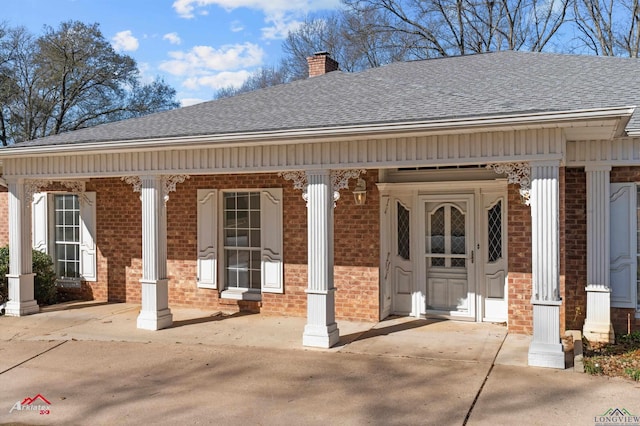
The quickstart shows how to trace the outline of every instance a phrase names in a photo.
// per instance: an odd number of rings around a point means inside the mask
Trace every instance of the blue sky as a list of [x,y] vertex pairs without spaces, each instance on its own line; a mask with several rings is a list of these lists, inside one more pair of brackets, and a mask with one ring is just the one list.
[[77,20],[87,23],[99,23],[104,36],[119,51],[135,58],[146,82],[159,76],[176,89],[178,98],[184,106],[211,99],[218,88],[242,83],[249,73],[259,67],[278,64],[281,53],[281,44],[289,29],[295,28],[306,14],[339,8],[341,0],[0,0],[1,6],[0,19],[12,26],[26,26],[33,34],[40,35],[45,24],[57,28],[62,21]]

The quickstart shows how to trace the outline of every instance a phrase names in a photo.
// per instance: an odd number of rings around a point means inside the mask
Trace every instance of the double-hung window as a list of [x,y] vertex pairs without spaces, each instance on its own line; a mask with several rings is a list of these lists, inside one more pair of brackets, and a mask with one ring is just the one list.
[[32,236],[33,248],[51,255],[57,277],[57,285],[65,287],[76,287],[80,285],[80,281],[96,281],[95,220],[95,192],[87,192],[79,194],[51,192],[51,193],[42,192],[34,195],[32,206]]
[[264,292],[283,293],[282,224],[282,188],[270,188],[268,189],[232,190],[198,189],[198,244],[197,275],[198,287],[218,289],[224,298],[259,300]]

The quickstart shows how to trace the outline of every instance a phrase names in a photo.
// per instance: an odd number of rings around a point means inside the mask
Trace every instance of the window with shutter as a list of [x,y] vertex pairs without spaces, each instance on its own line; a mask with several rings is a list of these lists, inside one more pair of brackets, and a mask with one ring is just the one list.
[[610,274],[611,296],[611,306],[623,308],[636,308],[637,304],[636,296],[637,288],[636,276],[638,255],[636,231],[637,227],[636,208],[637,189],[635,183],[612,183],[610,187]]
[[51,255],[58,279],[58,285],[77,287],[81,280],[90,281],[97,281],[95,238],[96,222],[95,218],[96,192],[86,192],[80,195],[69,193],[35,193],[32,205],[32,245],[35,249]]
[[[219,200],[222,205],[218,206],[218,191],[211,189],[198,190],[198,287],[218,288],[216,276],[220,275],[221,283],[221,296],[225,298],[255,300],[260,300],[262,292],[283,293],[283,255],[282,230],[283,226],[282,189],[277,188],[236,191],[230,190],[222,191]],[[221,244],[219,254],[216,244]],[[220,263],[216,262],[220,254]],[[217,215],[222,215],[219,221]]]

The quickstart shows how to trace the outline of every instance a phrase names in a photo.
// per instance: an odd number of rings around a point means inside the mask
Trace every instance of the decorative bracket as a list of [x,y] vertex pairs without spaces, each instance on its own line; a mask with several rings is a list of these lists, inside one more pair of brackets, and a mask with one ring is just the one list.
[[169,192],[176,192],[176,185],[179,183],[184,183],[185,180],[191,177],[188,175],[168,175],[162,176],[163,186],[163,195],[165,203],[169,200]]
[[[178,183],[182,183],[191,176],[187,175],[162,175],[161,177],[162,183],[163,193],[163,197],[165,204],[169,199],[169,192],[176,192],[176,187]],[[133,191],[141,193],[142,187],[142,179],[138,176],[125,176],[120,179],[124,182],[133,186]]]
[[494,163],[486,166],[488,170],[491,169],[498,174],[506,174],[508,183],[513,184],[519,184],[520,188],[519,192],[523,203],[528,206],[530,205],[530,192],[531,188],[530,167],[528,163]]
[[84,202],[84,194],[86,190],[85,182],[81,181],[62,180],[58,181],[42,179],[37,179],[33,180],[25,180],[26,188],[26,200],[33,200],[33,195],[55,182],[68,189],[75,195],[77,195],[80,202]]
[[[350,169],[346,170],[331,170],[331,175],[332,189],[334,193],[334,206],[335,208],[335,203],[340,197],[339,190],[348,188],[349,179],[354,178],[359,178],[360,174],[365,174],[367,170],[361,169]],[[302,198],[308,203],[307,186],[307,176],[305,171],[288,171],[279,173],[277,174],[287,180],[293,181],[293,185],[294,189],[302,190]]]

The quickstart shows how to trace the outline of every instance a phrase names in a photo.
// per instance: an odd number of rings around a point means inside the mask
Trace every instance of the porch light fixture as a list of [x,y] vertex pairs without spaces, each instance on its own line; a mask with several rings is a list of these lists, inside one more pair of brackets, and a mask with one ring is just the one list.
[[366,182],[361,178],[357,179],[357,184],[353,192],[355,203],[357,205],[364,205],[366,200]]

